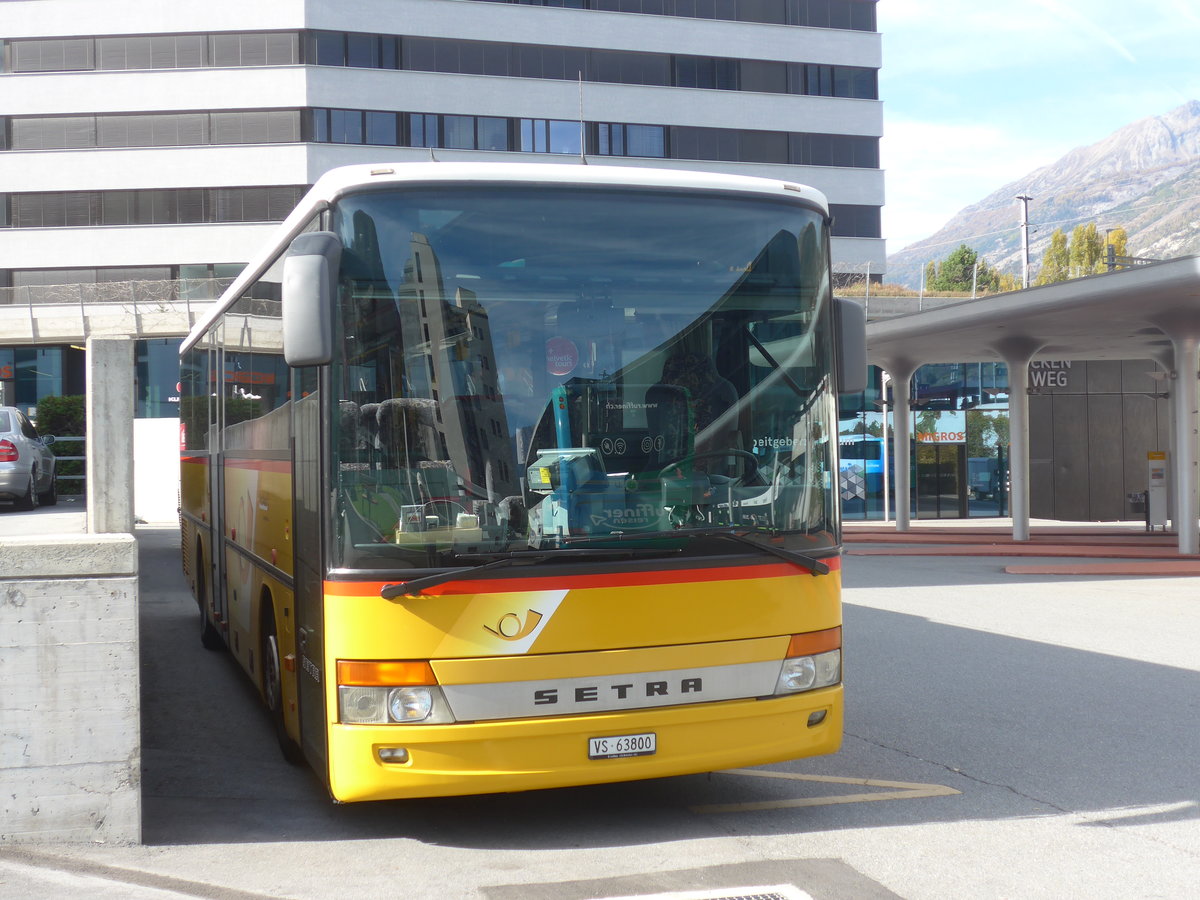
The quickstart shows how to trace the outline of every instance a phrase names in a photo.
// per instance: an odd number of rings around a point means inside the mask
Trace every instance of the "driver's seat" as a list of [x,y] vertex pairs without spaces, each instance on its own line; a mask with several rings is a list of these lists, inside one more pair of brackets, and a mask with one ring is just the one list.
[[[733,383],[721,376],[711,358],[706,354],[677,347],[665,362],[660,382],[647,389],[647,419],[653,434],[663,434],[665,447],[660,457],[662,465],[696,454],[702,454],[727,449],[738,449],[738,432],[736,419],[732,418],[715,430],[711,426],[718,417],[737,403],[739,394]],[[729,463],[717,457],[697,460],[696,468],[715,474],[728,474]]]

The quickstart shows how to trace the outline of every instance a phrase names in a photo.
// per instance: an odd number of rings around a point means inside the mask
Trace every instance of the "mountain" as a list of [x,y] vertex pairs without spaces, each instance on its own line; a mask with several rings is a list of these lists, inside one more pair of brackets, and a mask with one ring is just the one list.
[[1095,221],[1099,229],[1124,227],[1129,237],[1128,255],[1160,259],[1200,253],[1200,101],[1192,101],[1164,115],[1147,118],[1124,127],[1091,146],[1076,148],[1051,165],[1039,168],[960,211],[936,233],[889,256],[886,281],[918,288],[922,267],[932,260],[943,261],[960,243],[968,244],[1002,272],[1021,273],[1021,241],[1017,195],[1024,194],[1033,198],[1029,206],[1031,279],[1035,277],[1043,253],[1056,227],[1068,234],[1077,225]]

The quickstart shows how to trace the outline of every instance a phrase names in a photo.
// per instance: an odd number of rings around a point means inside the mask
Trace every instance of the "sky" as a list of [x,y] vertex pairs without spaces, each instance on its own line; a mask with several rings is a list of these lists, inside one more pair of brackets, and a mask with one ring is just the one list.
[[[1093,144],[1124,125],[1172,110],[1190,100],[1200,100],[1200,1],[1190,0],[879,0],[877,14],[884,49],[879,91],[884,111],[884,136],[881,147],[887,198],[883,213],[883,231],[890,254],[934,233],[960,210],[1077,147]],[[1036,196],[1030,204],[1030,222],[1036,222]],[[1018,222],[1019,204],[1013,201],[1014,228]]]

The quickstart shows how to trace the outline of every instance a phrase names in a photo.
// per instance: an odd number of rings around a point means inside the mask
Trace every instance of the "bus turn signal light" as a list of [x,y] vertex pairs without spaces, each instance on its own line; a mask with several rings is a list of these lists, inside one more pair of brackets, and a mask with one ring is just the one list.
[[841,648],[841,626],[814,632],[792,635],[786,655],[787,658],[812,655]]
[[337,680],[339,685],[367,686],[436,685],[437,680],[428,661],[375,661],[337,660]]

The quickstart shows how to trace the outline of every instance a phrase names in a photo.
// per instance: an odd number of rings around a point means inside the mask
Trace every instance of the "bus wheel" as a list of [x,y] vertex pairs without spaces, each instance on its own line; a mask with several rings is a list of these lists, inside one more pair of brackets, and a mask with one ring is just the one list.
[[270,604],[264,599],[262,617],[262,638],[261,655],[263,695],[270,714],[280,749],[285,760],[292,764],[300,764],[305,761],[300,748],[287,733],[284,719],[282,695],[282,673],[274,613]]
[[207,650],[216,651],[225,649],[225,643],[220,633],[209,619],[208,612],[209,606],[203,556],[198,544],[195,557],[196,573],[196,591],[200,617],[200,638],[202,646]]

